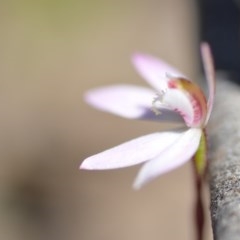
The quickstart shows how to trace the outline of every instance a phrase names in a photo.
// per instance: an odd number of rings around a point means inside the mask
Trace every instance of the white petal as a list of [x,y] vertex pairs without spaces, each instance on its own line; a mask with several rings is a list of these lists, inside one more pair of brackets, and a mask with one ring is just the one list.
[[170,146],[154,159],[145,164],[141,169],[134,183],[134,189],[138,189],[148,182],[162,174],[167,172],[183,164],[187,161],[190,160],[198,148],[201,136],[202,130],[197,128],[192,128],[181,134],[181,136]]
[[150,89],[138,86],[128,85],[115,85],[113,86],[103,87],[91,90],[86,93],[85,98],[87,102],[95,107],[100,109],[106,111],[128,118],[137,118],[144,114],[146,108],[150,109],[152,104],[152,100],[156,94]]
[[138,164],[151,159],[155,158],[161,152],[178,139],[182,133],[178,132],[161,132],[159,133],[155,133],[140,137],[127,142],[90,157],[84,160],[80,167],[80,168],[84,169],[95,170],[110,169],[126,167]]
[[103,87],[95,89],[88,91],[85,95],[85,99],[88,103],[97,108],[101,110],[106,111],[118,115],[122,117],[133,119],[139,119],[159,121],[168,121],[182,123],[182,119],[180,115],[166,109],[161,110],[162,114],[156,115],[152,110],[152,104],[153,100],[156,95],[152,90],[147,88],[138,86],[130,85],[115,85],[113,86]]
[[182,77],[186,78],[185,76],[176,69],[172,67],[163,61],[154,57],[148,55],[140,54],[135,54],[132,59],[132,61],[136,69],[141,76],[155,89],[160,92],[166,89],[167,88],[167,84],[169,77],[167,76],[174,77]]

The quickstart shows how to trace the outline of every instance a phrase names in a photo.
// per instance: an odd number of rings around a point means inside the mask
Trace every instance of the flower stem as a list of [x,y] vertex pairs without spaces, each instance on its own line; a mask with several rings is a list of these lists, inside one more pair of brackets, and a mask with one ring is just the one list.
[[196,197],[195,206],[195,221],[196,231],[197,235],[196,240],[203,240],[203,236],[204,218],[204,210],[202,196],[202,182],[203,184],[201,177],[196,175],[195,180]]

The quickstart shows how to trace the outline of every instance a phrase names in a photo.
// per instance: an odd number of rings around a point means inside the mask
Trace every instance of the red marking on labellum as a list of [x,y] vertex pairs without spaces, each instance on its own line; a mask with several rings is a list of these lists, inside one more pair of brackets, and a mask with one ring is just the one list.
[[189,126],[198,126],[204,123],[206,117],[207,109],[207,104],[205,96],[200,88],[194,83],[186,79],[182,78],[176,78],[174,79],[170,79],[168,83],[168,87],[172,89],[178,89],[183,91],[188,95],[193,108],[193,118],[190,123],[189,121],[190,121],[185,114],[178,110],[180,109],[177,110],[181,115]]
[[201,106],[199,102],[195,96],[193,94],[191,97],[191,101],[193,108],[194,113],[194,117],[193,122],[196,123],[201,122],[202,118],[203,115]]

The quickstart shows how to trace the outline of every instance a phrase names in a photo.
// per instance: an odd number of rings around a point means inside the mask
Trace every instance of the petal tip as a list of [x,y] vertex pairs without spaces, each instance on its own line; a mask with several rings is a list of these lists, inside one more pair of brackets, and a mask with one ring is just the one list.
[[91,105],[92,103],[92,99],[91,101],[92,97],[91,91],[88,91],[84,93],[83,98],[83,99],[86,103]]
[[210,47],[208,43],[209,42],[201,42],[200,47],[202,50],[206,51],[210,51]]
[[133,184],[133,189],[136,190],[136,191],[141,189],[147,182],[148,181],[144,180],[142,176],[141,175],[140,173],[136,178]]
[[88,163],[90,162],[85,160],[80,164],[79,169],[82,170],[93,170],[93,166],[92,168],[91,164]]
[[136,191],[140,190],[142,186],[139,182],[135,181],[133,184],[133,189]]
[[145,59],[145,55],[137,52],[135,53],[133,53],[131,59],[133,64],[136,65],[140,64],[143,59],[144,57]]

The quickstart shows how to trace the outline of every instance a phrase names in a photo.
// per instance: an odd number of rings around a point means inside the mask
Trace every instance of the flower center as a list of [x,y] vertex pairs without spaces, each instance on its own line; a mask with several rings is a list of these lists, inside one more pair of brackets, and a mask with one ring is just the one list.
[[152,105],[152,110],[156,115],[160,115],[161,113],[162,112],[158,109],[168,106],[165,104],[164,103],[164,95],[166,94],[167,90],[168,89],[165,89],[161,91],[162,92],[157,93],[156,97],[153,98]]

